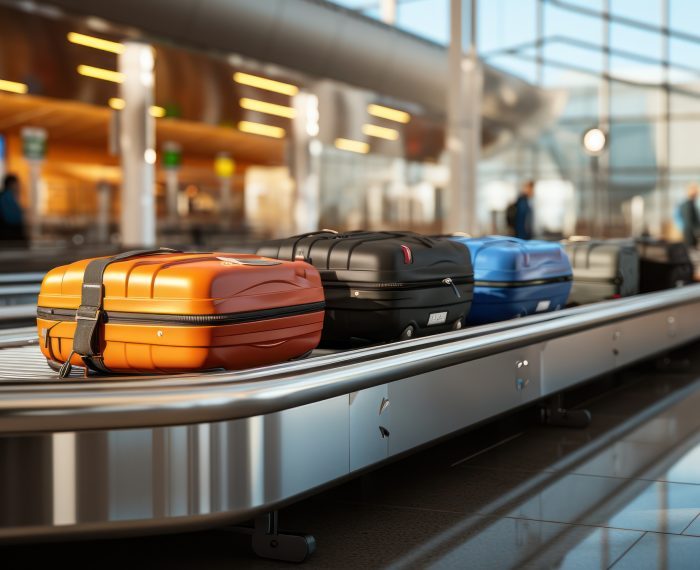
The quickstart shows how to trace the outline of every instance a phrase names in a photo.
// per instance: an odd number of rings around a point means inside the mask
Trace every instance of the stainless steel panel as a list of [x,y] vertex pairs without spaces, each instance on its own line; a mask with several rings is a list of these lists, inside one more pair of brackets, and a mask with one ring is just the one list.
[[388,442],[391,436],[391,401],[388,396],[388,385],[383,385],[353,393],[348,396],[349,405],[350,439],[350,471],[354,471],[382,461],[388,457]]
[[557,338],[544,343],[541,359],[541,391],[543,396],[563,390],[577,383],[604,373],[616,367],[616,358],[614,349],[617,327],[610,325],[599,327],[595,329]]
[[392,403],[391,434],[389,441],[389,455],[397,454],[462,429],[491,416],[516,407],[521,404],[521,394],[516,381],[516,363],[529,358],[531,351],[515,350],[395,382],[389,385],[389,398]]
[[85,533],[126,528],[132,531],[157,523],[162,526],[202,523],[220,514],[234,520],[245,518],[262,506],[275,504],[343,476],[349,472],[348,397],[339,397],[273,414],[226,422],[162,428],[44,434],[0,438],[0,539],[61,533]]

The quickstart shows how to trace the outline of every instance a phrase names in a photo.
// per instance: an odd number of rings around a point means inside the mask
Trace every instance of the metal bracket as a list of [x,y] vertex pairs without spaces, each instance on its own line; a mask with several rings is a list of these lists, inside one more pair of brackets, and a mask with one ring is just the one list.
[[581,409],[577,409],[573,410],[564,408],[561,393],[551,399],[547,404],[540,409],[541,418],[541,422],[546,425],[583,429],[589,426],[592,420],[592,416],[589,410]]
[[255,519],[254,527],[233,527],[229,529],[234,532],[250,534],[252,548],[256,555],[263,558],[287,562],[300,563],[305,561],[316,549],[316,542],[314,536],[306,534],[280,531],[278,524],[278,510],[264,514]]

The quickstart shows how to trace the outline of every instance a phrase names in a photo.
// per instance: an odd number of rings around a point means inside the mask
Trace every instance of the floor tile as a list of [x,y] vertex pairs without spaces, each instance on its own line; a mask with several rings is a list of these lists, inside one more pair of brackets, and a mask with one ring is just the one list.
[[700,536],[700,515],[698,515],[690,525],[684,530],[683,535],[689,535]]
[[566,475],[545,488],[511,511],[507,515],[531,519],[572,523],[590,524],[636,530],[681,533],[700,512],[700,486],[683,484],[576,475]]
[[476,526],[468,532],[455,536],[439,545],[434,545],[433,552],[411,553],[402,560],[406,567],[418,568],[422,567],[441,568],[517,569],[564,568],[573,570],[607,568],[619,558],[642,536],[643,532],[591,527],[506,518],[493,521],[474,518]]
[[626,555],[613,566],[613,570],[683,570],[696,569],[700,567],[700,537],[694,537],[653,533],[646,533],[629,551]]

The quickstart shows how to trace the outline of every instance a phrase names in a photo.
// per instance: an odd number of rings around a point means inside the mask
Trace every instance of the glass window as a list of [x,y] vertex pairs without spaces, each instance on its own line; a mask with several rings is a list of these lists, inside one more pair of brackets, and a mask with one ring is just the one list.
[[449,44],[449,25],[450,11],[449,0],[411,0],[398,3],[397,27],[440,44]]
[[583,14],[573,10],[568,10],[557,5],[545,3],[544,24],[544,30],[546,37],[560,36],[577,39],[598,46],[602,45],[602,39],[603,25],[602,21],[599,17]]
[[700,39],[700,3],[696,0],[669,0],[670,16],[670,27],[672,30],[682,32],[696,36]]
[[675,169],[690,169],[697,170],[699,165],[697,147],[698,132],[700,134],[700,120],[675,120],[671,123],[670,130],[670,157],[671,167]]
[[627,18],[637,21],[659,26],[661,21],[662,2],[658,0],[611,0],[610,5],[610,10],[611,14]]
[[610,113],[613,118],[628,118],[632,117],[643,118],[657,118],[663,114],[663,92],[661,88],[655,87],[641,87],[622,82],[612,81],[610,85]]
[[700,42],[697,43],[678,38],[671,37],[669,49],[670,53],[669,57],[671,64],[671,71],[669,79],[672,83],[700,82]]
[[478,43],[480,52],[488,57],[489,52],[513,48],[525,44],[533,44],[536,38],[536,0],[491,0],[478,2]]
[[[663,38],[662,34],[637,29],[623,24],[612,22],[610,28],[610,46],[613,54],[616,58],[616,66],[620,66],[623,70],[628,66],[643,66],[647,68],[654,66],[660,66],[663,58],[662,46]],[[616,49],[622,53],[616,54]]]

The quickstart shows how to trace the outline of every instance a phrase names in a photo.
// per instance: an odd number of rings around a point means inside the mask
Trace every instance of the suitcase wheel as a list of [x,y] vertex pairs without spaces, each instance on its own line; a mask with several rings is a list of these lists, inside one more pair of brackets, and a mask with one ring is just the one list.
[[461,318],[459,319],[453,323],[452,330],[461,330],[463,327],[463,322]]
[[407,340],[413,338],[415,334],[415,327],[412,325],[408,325],[402,332],[400,336],[399,335],[399,340]]

